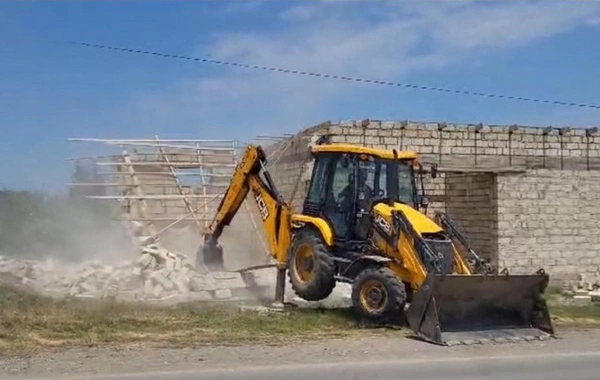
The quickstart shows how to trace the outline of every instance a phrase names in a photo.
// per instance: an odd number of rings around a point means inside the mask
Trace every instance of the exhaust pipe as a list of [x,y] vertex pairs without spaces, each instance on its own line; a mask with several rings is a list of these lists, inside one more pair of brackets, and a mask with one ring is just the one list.
[[415,293],[406,314],[409,326],[417,336],[429,342],[441,345],[469,344],[492,342],[549,339],[555,336],[546,302],[543,296],[550,277],[541,270],[535,275],[441,275],[429,274],[420,289]]

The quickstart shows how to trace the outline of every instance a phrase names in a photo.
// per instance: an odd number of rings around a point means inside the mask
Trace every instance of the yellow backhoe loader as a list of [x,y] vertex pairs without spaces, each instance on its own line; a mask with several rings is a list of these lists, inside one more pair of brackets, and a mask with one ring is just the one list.
[[[423,187],[424,167],[414,152],[382,150],[346,144],[321,143],[310,148],[315,161],[301,215],[295,214],[277,190],[270,174],[266,168],[266,155],[260,146],[249,145],[236,170],[198,253],[198,264],[210,270],[223,271],[223,249],[218,241],[224,229],[231,221],[250,191],[262,218],[269,249],[278,271],[274,301],[283,304],[286,271],[294,292],[304,300],[315,301],[327,298],[339,281],[352,284],[352,303],[357,316],[376,323],[391,323],[403,315],[413,331],[424,340],[443,345],[505,340],[540,339],[552,337],[554,333],[543,294],[550,278],[541,270],[531,275],[512,275],[505,271],[500,273],[473,251],[445,214],[438,213],[433,220],[420,210],[427,205]],[[426,171],[435,177],[436,167]]]

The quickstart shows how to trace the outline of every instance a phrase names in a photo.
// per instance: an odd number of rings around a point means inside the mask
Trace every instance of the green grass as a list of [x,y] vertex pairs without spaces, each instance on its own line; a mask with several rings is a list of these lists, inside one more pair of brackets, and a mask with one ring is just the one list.
[[[358,337],[366,333],[372,335],[398,334],[398,332],[386,329],[365,330],[358,323],[351,311],[346,309],[293,309],[282,312],[264,312],[240,309],[234,306],[189,305],[174,307],[147,306],[86,300],[59,301],[37,295],[0,284],[0,354],[58,347],[119,345],[126,344],[173,346],[193,346],[214,344],[229,345],[249,343],[273,344],[288,344],[292,341],[314,340],[338,337]],[[554,324],[559,328],[570,326],[600,327],[600,305],[595,303],[583,306],[570,305],[557,293],[550,293],[547,299]]]
[[547,295],[548,306],[554,323],[560,326],[579,326],[600,327],[600,303],[596,302],[592,302],[580,305],[574,303],[570,297],[564,297],[558,292],[548,292]]
[[40,348],[74,346],[92,346],[131,343],[167,345],[239,344],[248,342],[278,344],[292,340],[317,339],[358,335],[362,332],[349,310],[297,309],[281,312],[244,311],[232,306],[195,306],[165,307],[118,304],[106,302],[76,300],[58,301],[0,285],[0,351],[9,351]]

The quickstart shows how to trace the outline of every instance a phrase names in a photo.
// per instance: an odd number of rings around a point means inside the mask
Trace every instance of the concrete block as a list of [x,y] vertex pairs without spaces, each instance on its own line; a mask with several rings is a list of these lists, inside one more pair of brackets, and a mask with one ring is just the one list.
[[60,299],[64,298],[68,296],[69,296],[69,289],[62,287],[54,287],[50,288],[46,287],[43,289],[43,293],[48,296],[53,298]]
[[592,297],[588,295],[577,295],[573,297],[574,304],[577,305],[581,305],[581,306],[589,304],[592,300]]
[[138,298],[138,291],[118,291],[118,292],[115,297],[117,301],[124,302],[135,302]]
[[113,286],[111,286],[104,291],[103,297],[106,298],[116,298],[119,292],[117,288]]
[[146,295],[150,295],[153,294],[154,290],[154,286],[152,280],[149,278],[144,281],[144,292]]
[[179,272],[180,274],[189,278],[190,278],[192,274],[194,271],[193,269],[186,265],[183,265],[179,270]]
[[230,272],[214,272],[209,275],[215,280],[216,289],[221,289],[244,288],[248,286],[244,281],[240,273]]
[[145,268],[152,267],[155,260],[153,256],[149,253],[143,253],[138,259],[136,262],[141,268]]
[[89,278],[96,274],[96,270],[92,267],[87,267],[81,274],[80,272],[79,278],[84,280]]
[[94,294],[84,293],[81,293],[74,295],[74,298],[79,298],[92,299],[98,297]]
[[202,302],[211,301],[213,298],[209,292],[205,291],[201,291],[197,292],[191,292],[188,296],[189,301],[192,302]]
[[73,297],[81,292],[81,291],[78,285],[74,285],[69,288],[69,296],[72,297]]
[[227,299],[232,297],[232,293],[230,289],[217,289],[215,292],[215,298],[218,299]]
[[276,278],[276,270],[272,269],[274,270],[264,270],[253,272],[252,271],[252,276],[255,283],[259,286],[275,286]]
[[170,280],[171,280],[176,276],[177,272],[174,272],[176,271],[165,268],[162,269],[157,272],[159,272],[166,278]]
[[88,293],[92,293],[94,294],[98,292],[98,284],[95,282],[90,281],[86,281],[79,284],[82,290]]
[[178,270],[178,271],[182,269],[183,265],[183,260],[179,257],[177,257],[174,261],[174,270]]
[[193,291],[211,291],[217,289],[214,279],[208,276],[196,276],[191,278],[190,283],[190,289]]
[[139,245],[146,245],[152,242],[152,238],[151,236],[143,235],[142,236],[138,236],[137,235],[136,240]]
[[175,286],[177,290],[185,294],[189,293],[190,289],[188,284],[185,278],[179,276],[174,279],[173,278],[173,283]]
[[160,284],[156,284],[153,288],[152,295],[157,298],[161,298],[160,297],[163,292],[163,288]]
[[160,284],[163,289],[167,291],[173,290],[174,288],[173,282],[171,281],[160,272],[154,272],[151,276],[151,278],[155,283]]
[[181,294],[174,292],[173,293],[169,293],[165,295],[164,295],[159,299],[157,301],[164,305],[176,305],[181,303],[185,303],[189,301],[189,299],[187,295]]
[[175,269],[175,265],[176,259],[173,259],[169,257],[167,257],[165,264],[165,268],[170,271],[172,271]]
[[591,299],[591,301],[596,302],[600,302],[600,290],[596,290],[598,291],[593,291],[588,294]]

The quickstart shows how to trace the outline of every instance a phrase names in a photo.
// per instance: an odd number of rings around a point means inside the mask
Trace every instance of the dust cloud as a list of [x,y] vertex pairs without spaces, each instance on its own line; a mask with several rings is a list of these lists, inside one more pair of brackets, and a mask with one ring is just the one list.
[[88,261],[96,261],[104,263],[112,263],[127,260],[135,259],[139,254],[121,222],[114,220],[118,209],[109,203],[70,199],[57,197],[44,204],[45,207],[39,208],[20,218],[17,226],[10,226],[11,221],[9,216],[2,219],[2,228],[9,227],[17,231],[16,235],[8,237],[9,241],[2,245],[0,254],[6,257],[21,260],[29,260],[44,261],[51,260],[64,265],[76,265]]
[[[224,230],[221,241],[223,247],[225,266],[231,270],[235,270],[250,266],[274,263],[274,261],[268,253],[267,241],[259,219],[255,219],[258,223],[256,230],[244,217],[232,220],[231,225]],[[338,283],[330,296],[324,300],[311,302],[302,300],[293,291],[289,278],[286,273],[285,302],[291,302],[301,307],[314,308],[335,308],[351,306],[351,285],[343,283]],[[266,268],[253,271],[255,275],[261,277],[261,283],[268,284],[267,298],[274,300],[277,272],[275,268]]]
[[[156,299],[166,299],[176,294],[183,294],[189,289],[179,290],[176,278],[162,279],[161,286],[156,282],[161,269],[155,269],[151,288],[137,277],[135,264],[144,255],[128,233],[126,223],[114,219],[120,214],[118,206],[114,201],[63,198],[57,197],[28,213],[14,218],[2,217],[0,228],[14,231],[13,237],[4,236],[5,240],[0,245],[0,270],[32,283],[45,293],[55,291],[61,298],[67,294],[82,296],[103,296],[107,291],[107,285],[116,274],[120,295],[139,300],[140,291],[145,297],[152,296]],[[266,247],[266,238],[260,222],[255,228],[242,214],[242,218],[234,218],[230,226],[226,227],[220,240],[223,246],[226,269],[235,271],[250,266],[272,263]],[[185,228],[173,227],[161,234],[160,244],[170,251],[183,253],[193,264],[198,249],[202,242],[200,226],[192,224]],[[342,307],[349,305],[350,291],[346,284],[338,284],[332,295],[325,300],[318,302],[307,302],[296,297],[286,276],[286,292],[285,301],[294,303],[302,307]],[[255,271],[264,289],[262,293],[244,300],[244,304],[264,304],[274,300],[276,273],[274,267]],[[181,278],[188,283],[199,275],[189,272]]]

